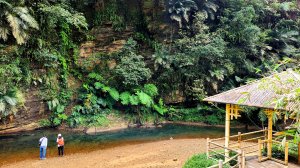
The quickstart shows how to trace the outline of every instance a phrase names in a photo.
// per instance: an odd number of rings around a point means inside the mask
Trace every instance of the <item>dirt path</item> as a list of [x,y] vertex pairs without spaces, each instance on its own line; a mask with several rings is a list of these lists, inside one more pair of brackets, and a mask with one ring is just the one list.
[[7,168],[47,168],[55,168],[59,167],[70,168],[86,168],[90,167],[105,168],[181,168],[185,161],[194,154],[199,153],[205,152],[206,146],[206,139],[174,139],[172,140],[166,140],[162,141],[139,144],[122,146],[108,149],[100,150],[88,153],[80,153],[66,156],[62,157],[50,158],[46,160],[28,160],[11,164],[3,167]]

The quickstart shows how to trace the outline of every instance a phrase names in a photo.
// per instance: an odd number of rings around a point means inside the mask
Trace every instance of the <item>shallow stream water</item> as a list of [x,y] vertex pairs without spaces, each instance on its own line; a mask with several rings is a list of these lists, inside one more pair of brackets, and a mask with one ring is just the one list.
[[[65,155],[82,152],[86,152],[125,145],[135,144],[170,139],[171,137],[175,139],[192,138],[215,138],[224,136],[224,128],[221,128],[209,126],[196,126],[173,124],[166,124],[161,127],[155,128],[131,128],[115,131],[98,133],[89,135],[81,132],[69,132],[56,130],[52,129],[31,131],[12,135],[0,135],[0,166],[3,165],[16,162],[27,159],[39,159],[39,153],[38,140],[44,133],[48,138],[47,158],[57,156],[56,138],[58,133],[62,134],[65,140]],[[231,133],[237,133],[238,131],[245,132],[243,129],[232,129]]]

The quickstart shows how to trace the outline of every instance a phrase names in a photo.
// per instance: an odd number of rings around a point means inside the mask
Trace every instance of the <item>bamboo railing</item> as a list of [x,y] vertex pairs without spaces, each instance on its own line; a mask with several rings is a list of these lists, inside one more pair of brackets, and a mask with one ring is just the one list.
[[282,142],[274,140],[270,140],[272,141],[270,142],[267,140],[260,140],[259,138],[258,143],[258,158],[259,162],[261,162],[269,159],[282,164],[287,165],[288,165],[288,151],[289,147],[288,147],[289,145],[288,144],[290,143],[286,142],[284,144],[284,159],[283,161],[272,157],[272,156],[263,157],[262,154],[263,144],[269,143],[274,144],[272,143],[282,144]]
[[[211,139],[207,138],[207,157],[213,159],[218,160],[218,164],[214,165],[208,168],[223,168],[226,164],[232,168],[245,168],[245,155],[254,153],[258,154],[258,161],[261,162],[269,159],[282,164],[288,165],[288,157],[289,143],[288,141],[284,143],[284,160],[280,160],[272,157],[273,156],[268,156],[264,157],[262,154],[262,149],[266,148],[268,143],[273,144],[282,144],[282,142],[272,139],[270,142],[267,137],[267,129],[263,129],[265,130],[255,131],[243,134],[239,132],[237,135],[230,136],[230,142],[229,147],[225,147],[225,145],[221,145],[219,141],[224,141],[225,137],[215,139]],[[233,156],[229,157],[225,155],[225,150],[235,154]],[[298,151],[300,155],[300,142],[298,145],[299,150]],[[235,164],[229,165],[230,161],[232,164],[233,160]],[[248,143],[252,141],[254,143]]]
[[[236,135],[230,136],[230,140],[234,142],[230,143],[228,148],[221,144],[217,142],[225,140],[225,137],[215,139],[211,139],[207,138],[207,157],[213,159],[218,160],[218,164],[214,165],[208,168],[223,168],[225,164],[232,168],[245,168],[245,155],[251,153],[258,152],[257,146],[254,151],[253,149],[249,151],[249,148],[254,148],[252,147],[259,145],[256,143],[255,144],[251,143],[247,144],[248,142],[257,142],[256,140],[263,138],[266,140],[267,136],[267,131],[265,128],[264,130],[256,131],[251,132],[243,134],[239,132],[238,135]],[[233,156],[229,157],[225,155],[225,150],[226,150],[230,153],[234,153]],[[229,163],[233,163],[232,162],[234,163],[230,165]],[[261,134],[262,135],[257,135],[257,134]]]
[[[218,164],[208,167],[211,168],[223,168],[223,166],[227,164],[229,165],[229,163],[235,161],[233,162],[237,162],[229,167],[233,168],[243,168],[242,165],[243,165],[242,162],[243,152],[240,150],[236,150],[228,148],[215,142],[214,142],[208,138],[207,139],[207,157],[213,159],[218,160]],[[230,152],[234,153],[234,156],[229,157],[227,158],[224,151],[226,149]],[[219,157],[223,158],[225,159],[216,159]],[[224,160],[226,161],[223,161]]]

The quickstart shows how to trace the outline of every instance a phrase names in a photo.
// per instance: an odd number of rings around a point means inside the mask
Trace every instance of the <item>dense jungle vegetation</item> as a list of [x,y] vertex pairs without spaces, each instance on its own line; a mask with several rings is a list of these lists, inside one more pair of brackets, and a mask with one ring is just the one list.
[[[113,113],[126,115],[131,122],[142,124],[147,121],[159,122],[164,119],[175,121],[199,121],[211,124],[222,124],[224,119],[224,111],[218,108],[212,108],[201,101],[204,97],[230,89],[267,74],[275,70],[283,70],[287,68],[297,68],[300,55],[300,2],[293,0],[109,0],[0,0],[0,121],[5,122],[22,108],[25,108],[25,93],[32,88],[36,88],[40,91],[38,96],[42,101],[47,102],[48,108],[51,112],[48,118],[40,121],[43,126],[58,126],[64,123],[73,127],[81,125],[94,126],[107,124],[107,115]],[[86,58],[80,57],[80,45],[87,41],[97,41],[97,36],[91,32],[102,27],[111,27],[112,32],[121,35],[127,31],[131,32],[126,38],[122,48],[112,52],[97,51]],[[259,123],[254,113],[246,113],[241,122],[252,120]],[[80,86],[75,87],[74,83]]]

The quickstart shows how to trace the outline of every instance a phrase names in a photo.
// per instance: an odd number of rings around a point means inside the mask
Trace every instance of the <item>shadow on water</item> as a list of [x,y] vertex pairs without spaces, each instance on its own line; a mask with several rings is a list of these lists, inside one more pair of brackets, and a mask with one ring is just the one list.
[[[85,134],[81,132],[70,132],[47,129],[49,130],[38,130],[30,132],[21,133],[16,135],[0,135],[0,166],[3,165],[29,159],[39,159],[39,153],[38,140],[44,133],[48,138],[47,157],[53,157],[57,156],[56,137],[58,133],[62,133],[65,140],[65,149],[66,155],[71,154],[88,152],[96,150],[126,145],[143,143],[164,140],[168,140],[171,136],[175,139],[192,138],[216,138],[224,136],[224,128],[221,128],[209,126],[194,126],[174,124],[167,124],[157,128],[130,128],[122,130],[98,133],[90,135]],[[245,132],[240,129],[232,129],[231,132],[236,133],[239,131]]]

